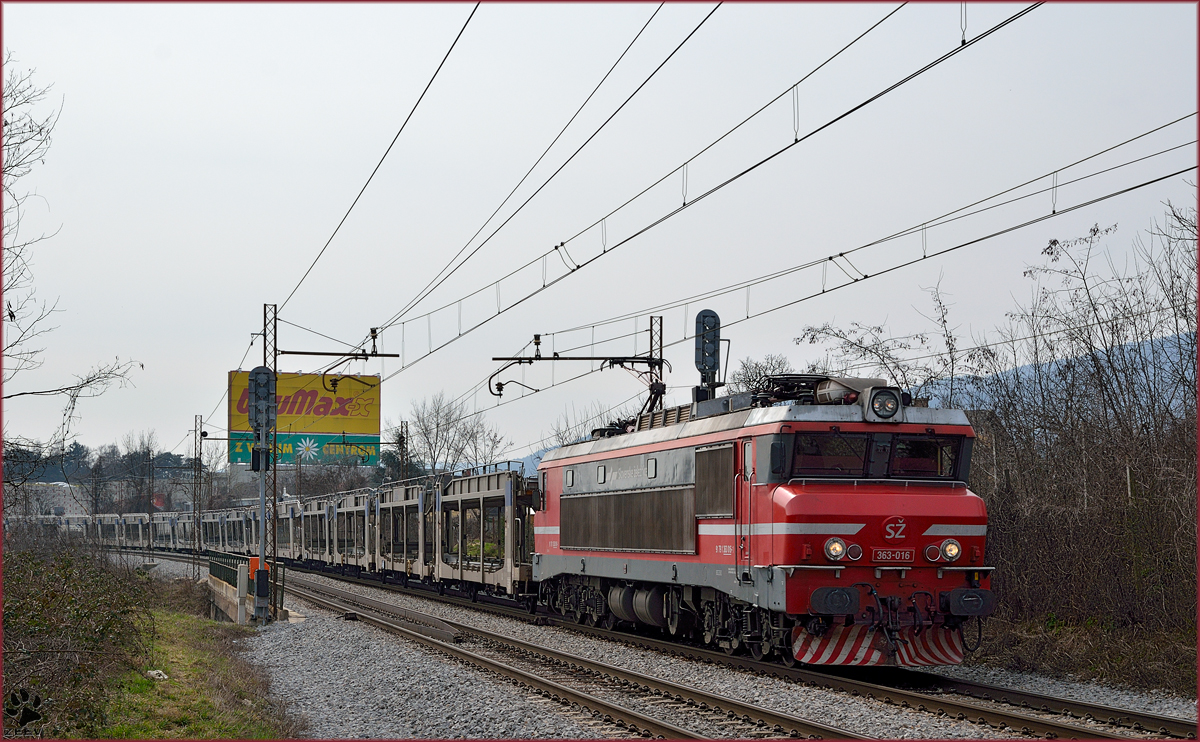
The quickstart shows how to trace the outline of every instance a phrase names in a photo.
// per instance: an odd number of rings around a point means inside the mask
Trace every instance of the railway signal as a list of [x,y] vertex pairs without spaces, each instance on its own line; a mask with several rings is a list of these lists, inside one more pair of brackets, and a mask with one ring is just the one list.
[[[276,372],[265,366],[258,366],[249,373],[248,414],[249,422],[255,433],[255,443],[252,454],[252,470],[259,473],[260,510],[259,514],[260,536],[267,527],[265,492],[266,488],[266,471],[270,468],[271,450],[271,435],[276,419]],[[259,566],[254,575],[256,592],[255,599],[255,614],[265,624],[268,601],[268,572],[265,568],[266,562],[266,538],[259,538]]]

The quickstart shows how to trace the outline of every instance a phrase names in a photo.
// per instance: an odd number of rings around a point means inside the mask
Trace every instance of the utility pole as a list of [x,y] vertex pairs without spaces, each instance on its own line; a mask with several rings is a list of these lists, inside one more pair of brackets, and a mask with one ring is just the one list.
[[[650,376],[650,400],[647,405],[647,412],[653,412],[662,409],[666,389],[663,377],[662,363],[649,366]],[[649,355],[653,358],[663,359],[663,339],[662,316],[652,316],[650,324],[650,348]]]
[[203,415],[195,415],[194,422],[192,476],[192,512],[193,516],[192,525],[193,536],[192,553],[192,578],[194,582],[200,579],[200,539],[201,517],[202,508],[200,503],[202,483],[202,467],[201,463],[203,450],[202,441],[206,434],[202,429],[203,425]]
[[[152,533],[151,525],[153,521],[154,507],[154,460],[153,447],[148,447],[147,451],[148,461],[148,481],[147,504],[148,521],[147,524],[148,533]],[[147,560],[149,560],[150,549],[153,546],[152,539],[147,539]]]
[[409,455],[408,434],[409,432],[408,421],[401,421],[399,427],[398,453],[401,464],[400,479],[403,480],[407,479],[409,467]]
[[[272,386],[274,396],[278,378],[278,345],[277,341],[278,321],[276,304],[264,304],[263,350],[264,356],[263,365],[271,369],[274,379]],[[278,461],[275,466],[269,469],[271,497],[270,524],[264,519],[261,526],[265,532],[269,526],[269,533],[263,533],[259,543],[267,543],[273,565],[277,563],[277,532],[278,484],[277,479]],[[278,615],[277,602],[281,604],[281,597],[279,593],[278,572],[275,568],[270,571],[271,583],[270,603],[273,615]],[[266,449],[270,458],[276,458],[276,417],[272,414],[267,430]]]

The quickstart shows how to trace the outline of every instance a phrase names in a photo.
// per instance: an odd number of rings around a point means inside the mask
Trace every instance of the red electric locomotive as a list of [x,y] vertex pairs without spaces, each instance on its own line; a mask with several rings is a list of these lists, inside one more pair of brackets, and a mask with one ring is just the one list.
[[907,395],[882,380],[792,375],[773,377],[757,392],[712,399],[642,415],[628,428],[595,430],[591,439],[548,452],[540,466],[543,502],[535,516],[534,579],[540,581],[541,601],[578,621],[611,626],[624,622],[660,627],[673,635],[685,634],[731,653],[744,647],[755,659],[773,654],[786,664],[912,666],[954,664],[963,661],[963,623],[992,614],[994,602],[983,557],[987,518],[983,501],[966,488],[974,434],[964,412],[911,405]]

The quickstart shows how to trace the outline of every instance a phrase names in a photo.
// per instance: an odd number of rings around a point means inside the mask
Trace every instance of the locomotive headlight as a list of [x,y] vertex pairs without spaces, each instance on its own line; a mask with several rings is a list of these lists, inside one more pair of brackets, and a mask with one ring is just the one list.
[[880,390],[873,395],[871,401],[871,407],[874,414],[880,418],[885,419],[891,418],[899,411],[900,405],[900,401],[896,394],[890,390]]
[[845,543],[842,539],[834,537],[827,540],[824,547],[825,553],[830,560],[839,560],[846,554],[846,547]]
[[955,561],[961,554],[961,546],[955,539],[946,539],[941,546],[941,555],[948,561]]

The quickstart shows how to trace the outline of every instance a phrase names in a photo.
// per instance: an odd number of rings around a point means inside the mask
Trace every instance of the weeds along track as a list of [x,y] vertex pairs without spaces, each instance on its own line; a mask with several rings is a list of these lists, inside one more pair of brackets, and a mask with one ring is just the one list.
[[[635,633],[587,626],[543,614],[534,615],[513,607],[444,594],[424,588],[406,588],[389,583],[316,571],[312,572],[326,577],[379,589],[385,589],[522,620],[557,625],[589,635],[699,661],[746,670],[810,686],[842,691],[850,694],[942,716],[961,719],[1020,734],[1046,738],[1087,739],[1171,738],[1196,739],[1197,725],[1193,721],[945,677],[926,672],[896,668],[872,668],[868,671],[787,667],[777,663],[762,661]],[[447,622],[464,632],[479,632],[464,625]],[[288,577],[288,590],[298,578]],[[307,570],[289,568],[297,573]]]

